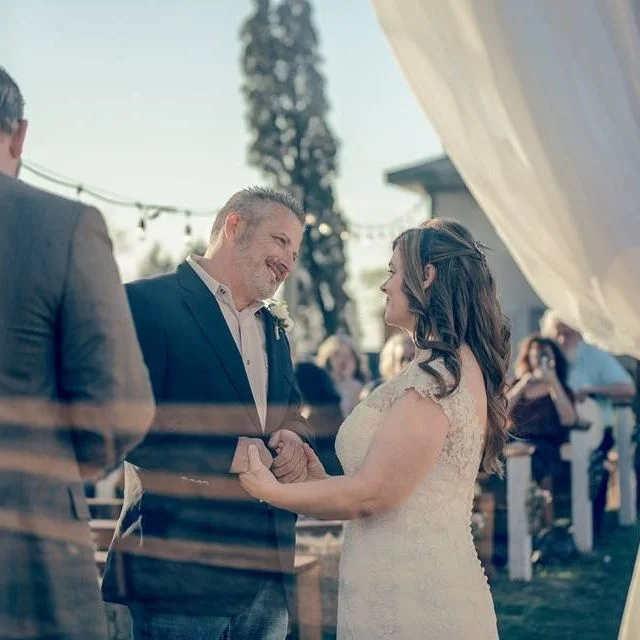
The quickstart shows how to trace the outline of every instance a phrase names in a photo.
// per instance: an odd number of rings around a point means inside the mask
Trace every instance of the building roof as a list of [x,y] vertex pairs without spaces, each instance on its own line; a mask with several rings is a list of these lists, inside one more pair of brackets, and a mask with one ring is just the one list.
[[385,177],[387,182],[404,188],[420,192],[435,193],[443,191],[453,191],[468,190],[460,175],[448,156],[444,155],[421,163],[385,172]]

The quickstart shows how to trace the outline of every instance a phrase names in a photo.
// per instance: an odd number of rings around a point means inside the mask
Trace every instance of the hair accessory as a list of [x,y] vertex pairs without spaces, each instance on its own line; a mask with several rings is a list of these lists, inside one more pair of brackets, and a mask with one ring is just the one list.
[[478,256],[486,267],[487,262],[486,257],[486,251],[490,248],[483,243],[479,241],[474,241],[473,244],[475,249],[478,254]]

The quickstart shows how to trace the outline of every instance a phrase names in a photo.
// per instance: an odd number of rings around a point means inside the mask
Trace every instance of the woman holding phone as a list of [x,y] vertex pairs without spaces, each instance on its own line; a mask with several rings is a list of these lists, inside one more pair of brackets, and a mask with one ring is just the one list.
[[[536,446],[532,459],[532,473],[535,480],[542,487],[551,490],[552,478],[559,472],[561,463],[560,447],[568,438],[568,428],[577,422],[573,393],[567,384],[568,365],[563,353],[554,341],[537,335],[531,335],[523,341],[515,367],[517,379],[507,393],[509,419],[512,426],[511,430],[514,435]],[[552,514],[547,517],[552,520]]]

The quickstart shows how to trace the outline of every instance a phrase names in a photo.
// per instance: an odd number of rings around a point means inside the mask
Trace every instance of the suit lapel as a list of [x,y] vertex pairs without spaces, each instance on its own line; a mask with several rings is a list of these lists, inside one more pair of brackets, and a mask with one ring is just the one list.
[[193,318],[212,349],[214,350],[231,383],[234,387],[243,406],[247,411],[258,432],[262,435],[262,430],[254,399],[241,355],[239,351],[216,299],[192,268],[186,263],[182,263],[177,270],[178,279],[183,289],[183,299]]
[[279,427],[285,412],[288,407],[289,393],[291,382],[285,374],[288,368],[285,358],[289,358],[289,352],[280,341],[285,339],[281,336],[278,340],[275,335],[276,326],[273,318],[267,309],[263,308],[261,312],[265,328],[268,365],[267,410],[265,433],[270,433]]

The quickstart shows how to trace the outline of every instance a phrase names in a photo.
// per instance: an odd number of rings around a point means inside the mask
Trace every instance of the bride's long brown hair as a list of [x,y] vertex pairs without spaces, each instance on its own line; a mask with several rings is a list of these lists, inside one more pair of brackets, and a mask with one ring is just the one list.
[[[403,291],[408,299],[409,309],[415,318],[413,337],[417,348],[431,351],[430,356],[418,365],[428,374],[434,377],[441,386],[440,397],[448,396],[459,386],[461,375],[461,362],[458,350],[465,343],[470,347],[482,371],[487,393],[487,428],[482,459],[482,469],[489,472],[502,473],[501,455],[507,439],[507,408],[505,378],[510,363],[510,324],[502,313],[497,297],[494,279],[486,260],[483,246],[476,242],[466,227],[454,221],[433,218],[420,227],[406,230],[393,243],[394,250],[398,247],[403,263]],[[453,378],[453,383],[447,386],[443,378],[429,363],[440,357]],[[435,266],[435,278],[428,288],[424,289],[425,271],[428,264]]]

